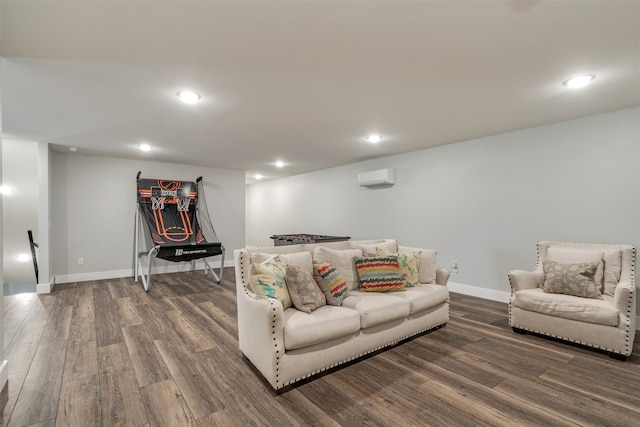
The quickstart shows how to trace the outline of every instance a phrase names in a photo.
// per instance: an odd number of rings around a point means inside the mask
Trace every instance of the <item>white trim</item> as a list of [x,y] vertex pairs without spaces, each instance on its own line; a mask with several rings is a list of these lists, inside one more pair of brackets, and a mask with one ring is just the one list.
[[452,292],[458,293],[466,295],[473,296],[489,300],[502,302],[507,303],[509,302],[510,292],[499,291],[453,282],[449,281],[447,284],[448,289]]
[[36,289],[36,293],[39,294],[49,294],[53,290],[54,284],[52,280],[51,282],[47,283],[41,283],[37,284]]
[[[64,275],[55,275],[55,284],[79,282],[94,280],[100,280],[130,277],[134,277],[134,268],[129,269],[72,274]],[[152,268],[152,274],[156,274],[182,272],[190,271],[191,267],[190,263],[185,262],[185,263],[174,264],[163,266],[156,266]],[[226,260],[224,266],[227,267],[234,267],[234,260]],[[210,265],[214,268],[219,268],[220,264],[220,260],[216,262],[210,262]],[[204,270],[203,264],[200,262],[196,262],[196,270]]]
[[8,367],[9,365],[8,360],[3,360],[0,364],[0,393],[8,384],[8,379],[9,371]]

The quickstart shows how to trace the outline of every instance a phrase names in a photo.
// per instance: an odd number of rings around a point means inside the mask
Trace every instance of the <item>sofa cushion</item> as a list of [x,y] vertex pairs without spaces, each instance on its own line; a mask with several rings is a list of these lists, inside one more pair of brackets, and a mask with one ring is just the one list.
[[617,248],[615,249],[606,249],[603,251],[604,263],[604,282],[603,293],[607,295],[613,296],[616,287],[620,280],[622,263],[622,251]]
[[320,307],[326,305],[326,299],[323,293],[318,286],[311,274],[301,267],[289,264],[286,268],[286,284],[293,304],[295,308],[306,313],[310,313]]
[[285,280],[286,272],[286,265],[278,254],[277,255],[268,259],[262,263],[251,264],[249,279],[253,292],[260,296],[264,296],[276,299],[281,302],[284,309],[291,307],[291,300],[287,289]]
[[563,264],[552,261],[543,261],[543,270],[545,275],[543,291],[549,293],[557,293],[589,298],[603,299],[602,298],[599,288],[593,280],[599,265],[599,262],[571,264]]
[[344,278],[338,273],[331,263],[322,263],[320,264],[314,264],[314,279],[325,296],[327,304],[338,306],[342,304],[343,299],[348,295],[349,289]]
[[355,257],[354,260],[360,284],[360,290],[368,292],[382,292],[402,290],[405,289],[404,281],[400,273],[397,256],[380,256],[376,257]]
[[445,286],[433,284],[422,284],[402,291],[394,292],[392,296],[400,297],[406,300],[410,303],[410,315],[427,309],[438,306],[447,302],[449,298],[448,288]]
[[436,262],[437,250],[415,248],[403,246],[398,246],[398,252],[415,252],[420,251],[419,270],[419,279],[420,283],[435,283],[436,279],[436,273],[437,267]]
[[594,278],[595,283],[602,289],[603,281],[603,273],[604,265],[603,258],[605,253],[601,250],[597,250],[575,247],[553,245],[548,248],[545,261],[554,261],[563,264],[570,264],[585,263],[598,262],[599,265]]
[[327,262],[333,265],[338,273],[344,278],[350,290],[351,289],[357,289],[359,285],[353,259],[357,256],[362,256],[362,250],[360,249],[336,250],[325,247],[319,246],[314,249],[313,262],[316,263],[323,263]]
[[353,291],[343,300],[343,306],[354,310],[358,312],[360,316],[360,324],[363,329],[379,325],[394,320],[406,318],[410,312],[410,303],[406,299],[394,296],[394,294],[382,293],[376,293],[357,291]]
[[268,259],[278,254],[285,264],[286,265],[293,265],[298,266],[313,274],[313,262],[311,253],[307,251],[302,251],[300,252],[277,254],[273,254],[257,252],[251,255],[251,263],[262,263]]
[[284,311],[284,339],[286,351],[301,348],[358,333],[360,329],[360,316],[358,312],[348,308],[325,305],[308,314],[292,308]]
[[578,298],[574,296],[559,294],[546,293],[539,288],[517,291],[515,294],[515,305],[521,309],[544,314],[552,316],[608,326],[618,326],[619,313],[612,303],[612,298],[604,295],[603,299]]
[[391,252],[393,253],[398,252],[398,245],[397,241],[393,240],[394,241],[386,241],[378,243],[372,244],[359,244],[358,246],[362,251],[364,256],[376,256],[379,249],[386,252]]
[[405,287],[412,287],[416,286],[420,283],[419,278],[419,262],[421,251],[393,253],[394,252],[388,252],[378,248],[376,254],[379,256],[396,256],[398,260],[400,274],[404,281]]

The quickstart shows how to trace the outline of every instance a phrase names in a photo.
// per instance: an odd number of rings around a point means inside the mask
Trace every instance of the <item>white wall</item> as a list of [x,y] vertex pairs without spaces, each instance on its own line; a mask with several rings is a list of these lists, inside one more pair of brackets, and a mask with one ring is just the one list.
[[[350,236],[355,239],[372,238],[397,238],[402,244],[438,249],[438,264],[449,269],[454,261],[459,264],[460,272],[451,276],[451,283],[480,288],[480,295],[502,299],[509,290],[507,274],[510,269],[534,269],[536,258],[536,242],[542,239],[610,243],[640,244],[640,107],[448,145],[251,185],[247,188],[247,245],[271,245],[269,236],[273,234],[312,233]],[[388,167],[396,168],[396,185],[390,188],[373,190],[357,187],[356,174]]]
[[[244,246],[245,238],[244,226],[245,208],[245,175],[243,171],[192,166],[68,153],[52,152],[51,249],[52,268],[57,283],[132,275],[133,269],[134,220],[136,205],[136,173],[142,170],[142,177],[163,179],[194,180],[200,175],[204,179],[206,199],[215,230],[227,251],[226,264],[232,263],[234,249]],[[78,265],[77,260],[82,256],[84,264]]]
[[[5,139],[2,146],[2,177],[4,185],[11,187],[12,193],[5,195],[2,209],[3,223],[4,283],[35,282],[35,275],[31,255],[31,251],[28,239],[27,230],[32,230],[34,235],[34,241],[38,242],[38,144],[33,142],[9,140]],[[29,258],[28,262],[21,262],[16,259],[21,254],[28,254]]]
[[38,221],[37,232],[35,236],[38,245],[37,254],[38,258],[39,278],[37,288],[37,293],[49,293],[53,286],[53,277],[51,271],[50,220],[51,180],[51,151],[48,143],[44,142],[37,142],[38,157],[37,161],[38,179],[38,199],[37,203]]

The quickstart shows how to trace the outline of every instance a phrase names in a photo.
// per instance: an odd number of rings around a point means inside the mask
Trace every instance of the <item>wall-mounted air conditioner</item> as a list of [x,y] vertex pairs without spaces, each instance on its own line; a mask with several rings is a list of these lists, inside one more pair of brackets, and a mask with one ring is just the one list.
[[358,174],[357,181],[359,186],[366,187],[385,187],[392,186],[395,182],[395,168],[387,168]]

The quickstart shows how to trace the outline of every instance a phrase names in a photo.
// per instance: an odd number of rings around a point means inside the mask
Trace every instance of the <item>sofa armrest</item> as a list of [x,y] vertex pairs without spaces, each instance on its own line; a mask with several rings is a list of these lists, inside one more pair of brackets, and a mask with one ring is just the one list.
[[635,316],[635,296],[634,287],[630,283],[626,282],[621,282],[616,285],[614,292],[613,305],[626,317]]
[[284,352],[284,309],[278,300],[266,297],[258,297],[249,287],[250,258],[248,252],[243,249],[234,251],[236,278],[238,332],[239,347],[242,352],[275,388],[280,388],[277,384],[277,365]]
[[259,297],[239,284],[237,295],[238,338],[240,350],[265,376],[273,384],[277,379],[269,374],[276,372],[276,367],[279,359],[284,353],[284,311],[282,305],[275,298]]
[[511,287],[513,292],[528,289],[534,289],[542,286],[544,282],[544,273],[540,271],[513,270],[508,273],[509,281]]
[[449,270],[442,268],[437,268],[436,271],[436,284],[446,286],[449,278],[450,278],[450,274]]

